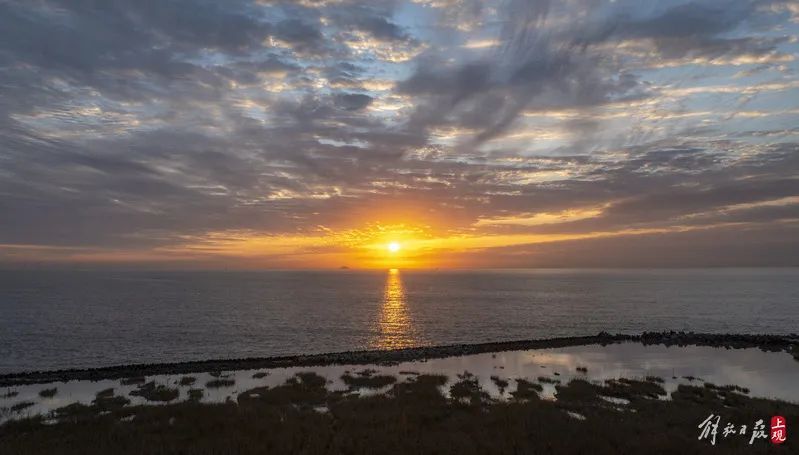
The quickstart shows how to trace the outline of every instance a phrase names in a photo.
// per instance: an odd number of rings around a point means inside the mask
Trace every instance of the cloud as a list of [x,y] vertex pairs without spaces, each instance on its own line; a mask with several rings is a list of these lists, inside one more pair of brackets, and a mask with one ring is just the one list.
[[[260,265],[312,266],[314,253],[338,262],[368,226],[408,226],[426,242],[452,246],[453,251],[435,250],[442,262],[503,265],[580,264],[578,252],[619,250],[618,264],[646,262],[634,248],[621,248],[627,236],[646,248],[662,238],[676,249],[660,248],[664,265],[699,259],[690,249],[718,255],[719,263],[786,263],[784,251],[796,251],[797,175],[796,109],[790,102],[797,97],[796,26],[785,2],[714,2],[671,0],[646,7],[637,2],[509,0],[498,4],[474,1],[256,1],[64,2],[0,2],[0,214],[0,261],[68,260],[173,261],[235,261],[199,245],[239,245],[249,239],[294,239],[270,254],[266,240]],[[739,247],[714,241],[713,232],[727,233],[740,226]]]
[[345,94],[340,94],[336,95],[336,104],[345,110],[354,111],[360,110],[365,108],[373,102],[373,98],[367,95],[361,94],[351,94],[347,93]]
[[352,4],[341,8],[334,9],[331,13],[331,17],[335,24],[343,29],[356,29],[369,33],[373,38],[383,41],[414,41],[414,39],[405,29],[394,22],[391,18],[391,13],[389,9],[373,5],[361,4]]

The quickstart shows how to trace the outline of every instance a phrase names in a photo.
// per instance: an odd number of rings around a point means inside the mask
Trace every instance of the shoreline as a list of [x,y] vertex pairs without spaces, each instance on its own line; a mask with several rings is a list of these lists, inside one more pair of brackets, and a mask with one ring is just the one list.
[[[749,453],[769,449],[768,432],[758,432],[756,427],[776,415],[791,423],[799,419],[799,403],[771,397],[753,396],[747,387],[692,378],[671,388],[663,375],[626,376],[598,379],[585,376],[585,367],[569,378],[553,370],[540,374],[535,364],[523,376],[495,370],[488,380],[484,374],[438,370],[389,372],[372,369],[337,371],[344,387],[332,387],[330,375],[311,370],[293,371],[283,377],[260,371],[249,385],[229,391],[225,400],[206,402],[203,397],[211,391],[239,384],[239,379],[221,373],[212,385],[192,376],[157,382],[138,377],[133,390],[124,383],[99,385],[90,399],[57,406],[45,412],[25,413],[33,401],[22,401],[9,408],[0,408],[14,417],[0,424],[0,447],[11,453],[137,454],[144,453],[449,453],[461,455],[471,453],[634,453],[653,451],[660,453]],[[715,415],[720,429],[731,425],[740,430],[730,434],[702,429]],[[38,397],[57,396],[58,388],[39,390]],[[795,440],[788,438],[783,450],[795,451]],[[186,398],[178,389],[179,384],[191,387]],[[142,397],[146,402],[132,403]]]
[[[102,369],[36,373],[29,380],[68,375],[119,376],[135,372],[142,375],[92,382],[28,385],[6,390],[5,402],[0,402],[0,451],[31,454],[72,453],[80,455],[114,453],[376,453],[635,453],[649,451],[668,453],[749,453],[769,448],[768,433],[755,431],[758,424],[780,415],[788,422],[799,420],[799,395],[794,394],[798,339],[795,335],[712,335],[670,332],[620,336],[602,333],[595,336],[288,357],[113,367]],[[257,363],[294,368],[232,370],[150,376],[168,370],[207,370],[214,367],[250,368]],[[715,415],[720,428],[744,428],[732,434],[706,434],[701,426]],[[651,359],[660,366],[641,369],[618,364],[621,354],[637,365]],[[756,379],[738,376],[738,372],[751,370]],[[796,450],[794,439],[784,443],[785,450]],[[546,349],[559,346],[577,346],[573,349]],[[412,357],[423,361],[395,362]]]
[[611,334],[604,332],[591,336],[568,337],[469,344],[460,344],[425,347],[416,347],[391,350],[347,351],[342,352],[302,355],[231,359],[213,359],[183,362],[123,365],[84,369],[68,369],[0,374],[0,387],[82,380],[94,381],[139,376],[197,373],[211,371],[217,371],[322,366],[339,364],[360,365],[394,363],[427,359],[453,357],[482,353],[593,345],[603,345],[627,342],[638,342],[645,345],[684,346],[707,346],[730,349],[755,348],[772,352],[788,352],[799,362],[799,335],[709,334],[671,331],[667,332],[646,332],[637,335]]

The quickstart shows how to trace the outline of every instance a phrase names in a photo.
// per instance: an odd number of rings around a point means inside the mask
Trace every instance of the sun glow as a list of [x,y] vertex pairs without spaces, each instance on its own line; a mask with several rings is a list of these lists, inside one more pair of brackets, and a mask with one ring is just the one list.
[[379,335],[372,345],[379,349],[398,349],[418,345],[419,341],[413,323],[409,309],[406,303],[406,295],[400,272],[397,268],[392,268],[387,275],[379,323]]
[[[495,265],[482,257],[492,249],[508,249],[516,246],[628,236],[665,234],[697,231],[712,228],[703,225],[625,229],[575,233],[497,232],[476,230],[469,232],[452,232],[420,224],[378,224],[374,223],[355,229],[334,229],[321,226],[316,231],[299,234],[261,235],[255,231],[218,231],[196,236],[185,236],[182,243],[157,248],[146,252],[81,248],[14,246],[0,244],[0,254],[10,251],[17,257],[40,257],[45,254],[54,261],[97,262],[111,263],[135,260],[153,262],[157,261],[199,264],[223,264],[232,268],[274,268],[399,269],[489,267]],[[548,214],[536,216],[481,218],[479,229],[496,226],[533,226],[552,224]],[[553,212],[552,216],[562,216],[568,221],[583,218],[582,213]],[[736,226],[714,223],[713,228]],[[730,210],[736,210],[743,206],[731,206]]]

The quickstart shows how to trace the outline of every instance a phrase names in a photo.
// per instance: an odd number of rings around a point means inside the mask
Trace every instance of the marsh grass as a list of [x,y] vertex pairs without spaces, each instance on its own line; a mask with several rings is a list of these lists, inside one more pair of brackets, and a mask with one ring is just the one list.
[[560,384],[561,382],[559,379],[551,378],[544,376],[540,376],[537,378],[538,382],[542,383],[551,384]]
[[762,408],[769,400],[752,398],[737,392],[737,390],[744,389],[736,386],[729,386],[721,387],[710,385],[713,387],[699,387],[681,384],[671,396],[675,399],[679,399],[685,401],[690,401],[698,404],[719,403],[728,408],[739,408],[756,404]]
[[586,406],[599,401],[597,386],[593,385],[588,381],[581,379],[574,379],[565,385],[556,385],[556,396],[559,403],[578,404],[582,406]]
[[736,386],[717,386],[711,383],[706,383],[704,387],[696,387],[679,384],[677,391],[672,394],[673,397],[676,394],[687,400],[693,401],[697,403],[705,403],[709,401],[720,401],[725,407],[738,407],[749,401],[749,397],[738,392],[749,389],[747,389]]
[[184,386],[189,386],[193,385],[196,381],[196,378],[191,376],[184,376],[178,381],[179,385]]
[[99,396],[95,398],[92,403],[95,408],[101,411],[108,411],[113,410],[120,409],[126,406],[130,403],[129,399],[123,396]]
[[543,390],[543,386],[540,384],[534,383],[524,379],[516,379],[517,387],[515,391],[511,392],[512,397],[517,400],[535,400],[539,398],[539,393]]
[[135,396],[140,396],[149,401],[166,402],[176,399],[179,395],[178,389],[170,388],[164,385],[157,384],[153,381],[141,385],[138,389],[130,392],[130,395]]
[[751,391],[748,388],[742,387],[736,385],[732,385],[718,386],[712,383],[706,382],[703,386],[710,389],[714,389],[720,392],[735,392],[740,393],[747,394]]
[[379,389],[395,383],[397,379],[393,376],[385,375],[365,375],[357,374],[354,376],[345,373],[345,374],[341,376],[342,381],[352,390],[362,388],[375,389]]
[[104,399],[109,398],[114,396],[114,388],[108,388],[100,391],[96,393],[95,398],[98,399]]
[[57,394],[58,390],[57,388],[51,388],[47,389],[43,389],[39,392],[39,396],[43,398],[51,398],[55,396]]
[[657,399],[660,396],[665,396],[666,392],[659,382],[644,380],[622,378],[618,379],[613,379],[605,381],[605,385],[601,388],[604,395],[631,400],[643,398]]
[[401,400],[406,399],[424,399],[433,402],[444,400],[440,388],[446,384],[448,380],[447,376],[443,375],[436,375],[422,374],[409,379],[405,382],[399,382],[395,384],[389,392],[389,395]]
[[[719,438],[716,447],[698,438],[697,425],[711,413],[723,414],[723,420],[751,425],[758,419],[774,415],[784,415],[789,422],[799,420],[799,406],[779,401],[753,399],[742,395],[736,407],[725,407],[723,393],[733,393],[700,386],[680,385],[670,401],[647,399],[651,381],[615,382],[617,387],[639,397],[621,409],[597,397],[604,395],[609,385],[576,379],[558,387],[558,401],[533,400],[501,402],[481,401],[479,408],[444,396],[440,388],[448,381],[444,376],[420,375],[413,380],[394,384],[386,395],[359,397],[325,390],[325,379],[312,373],[303,373],[274,388],[263,387],[240,394],[236,403],[210,404],[187,402],[157,406],[134,406],[103,413],[86,406],[75,411],[95,411],[78,419],[66,419],[47,425],[42,417],[8,422],[0,426],[3,453],[35,455],[57,453],[61,454],[222,453],[384,454],[428,453],[469,455],[481,453],[588,453],[595,455],[626,453],[752,453],[772,448],[767,440],[756,441],[754,448],[741,438]],[[468,396],[482,392],[471,376],[458,377]],[[788,438],[780,453],[796,453],[798,440]],[[518,386],[533,389],[541,385],[517,379]],[[586,420],[571,417],[578,414]]]
[[201,400],[204,395],[204,390],[200,389],[193,388],[188,390],[188,399],[190,400],[197,401]]
[[120,382],[121,385],[128,385],[143,384],[146,382],[146,378],[143,376],[139,376],[135,377],[130,377],[121,379]]
[[17,403],[9,407],[10,411],[15,412],[21,411],[34,405],[36,403],[29,401],[23,401],[18,403]]
[[265,372],[261,371],[263,372],[258,372],[254,373],[252,377],[255,379],[260,379],[265,377],[268,376],[269,372]]
[[230,387],[235,385],[235,380],[231,379],[219,378],[221,379],[215,379],[210,381],[206,383],[206,387],[212,389],[226,387]]
[[508,381],[499,377],[493,374],[490,378],[492,382],[496,385],[499,390],[500,394],[504,394],[505,389],[508,387],[509,383]]
[[301,372],[290,378],[283,385],[275,387],[260,387],[238,394],[237,401],[240,406],[255,406],[267,404],[274,405],[292,405],[306,408],[324,405],[334,397],[340,397],[340,394],[329,394],[326,388],[326,379],[312,372]]
[[451,398],[460,403],[467,402],[471,405],[476,406],[491,400],[489,395],[480,388],[477,377],[467,371],[458,375],[459,381],[454,383],[450,388],[450,394]]
[[125,413],[128,412],[126,406],[130,404],[130,400],[123,396],[113,396],[113,389],[109,388],[101,391],[97,393],[91,405],[87,405],[80,403],[75,403],[55,409],[50,414],[51,417],[63,422],[86,422],[100,415],[115,412]]
[[0,398],[4,398],[5,399],[14,397],[18,395],[18,391],[17,391],[9,389],[5,392],[1,394],[0,393]]

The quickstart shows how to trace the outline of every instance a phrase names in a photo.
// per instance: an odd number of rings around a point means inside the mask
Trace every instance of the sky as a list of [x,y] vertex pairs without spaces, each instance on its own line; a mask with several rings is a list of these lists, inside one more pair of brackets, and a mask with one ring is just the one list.
[[0,0],[0,266],[229,268],[672,267],[799,265],[799,4],[789,1],[498,0],[294,0],[169,1]]

